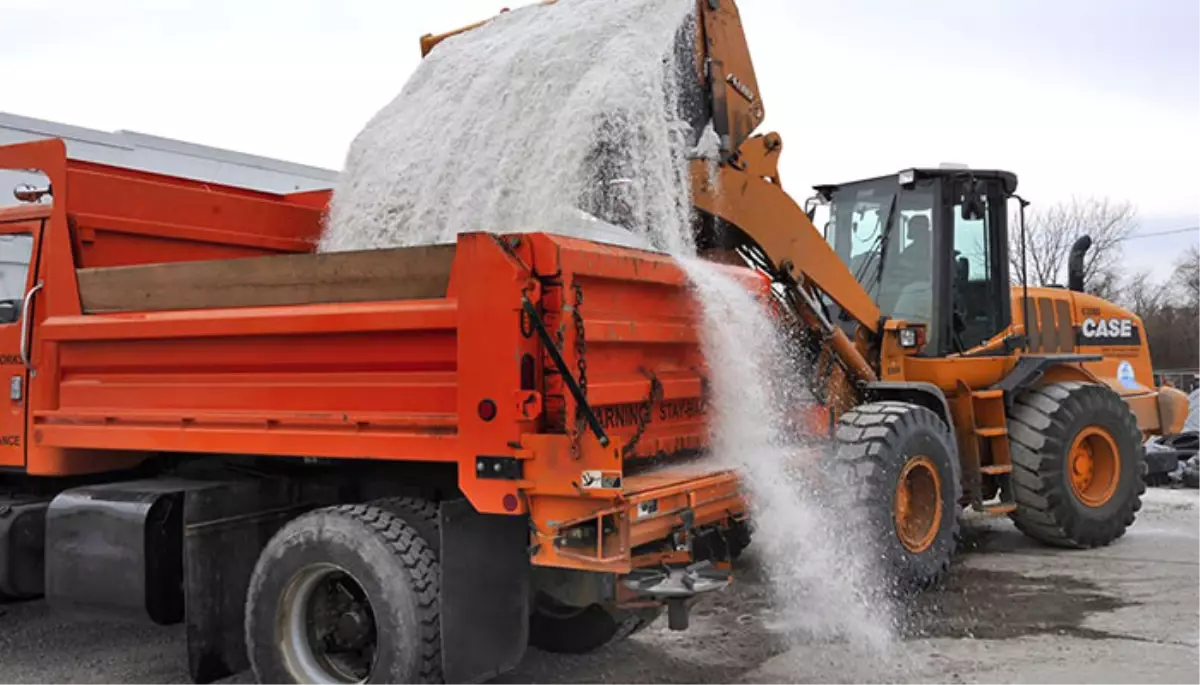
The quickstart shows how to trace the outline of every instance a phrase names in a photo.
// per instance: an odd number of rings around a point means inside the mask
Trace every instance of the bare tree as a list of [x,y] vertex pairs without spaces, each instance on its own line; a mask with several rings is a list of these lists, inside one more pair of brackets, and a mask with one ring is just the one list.
[[[1075,199],[1028,212],[1026,224],[1029,285],[1065,285],[1068,260],[1071,247],[1083,234],[1092,237],[1092,245],[1084,261],[1084,286],[1086,291],[1110,299],[1117,291],[1121,274],[1118,268],[1122,242],[1137,227],[1137,213],[1132,203],[1104,198],[1091,198],[1084,200]],[[1010,257],[1013,279],[1019,281],[1021,277],[1021,248],[1019,227],[1014,223],[1010,235],[1012,247]]]
[[1194,309],[1200,308],[1200,246],[1194,244],[1176,261],[1171,280],[1171,285],[1183,304]]
[[1174,271],[1168,279],[1154,279],[1149,272],[1138,273],[1122,281],[1118,301],[1141,318],[1155,368],[1195,368],[1200,365],[1200,271],[1200,250],[1194,246],[1177,261]]
[[1142,271],[1134,274],[1124,281],[1116,301],[1130,310],[1145,321],[1152,319],[1158,315],[1169,302],[1169,288],[1167,284],[1155,281],[1149,271]]

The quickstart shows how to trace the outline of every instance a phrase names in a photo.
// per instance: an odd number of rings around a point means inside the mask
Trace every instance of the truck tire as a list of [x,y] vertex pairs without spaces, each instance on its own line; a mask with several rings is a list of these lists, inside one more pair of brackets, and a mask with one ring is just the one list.
[[892,590],[901,595],[918,591],[938,583],[948,571],[956,547],[961,481],[956,445],[947,424],[930,409],[905,402],[885,401],[860,405],[840,416],[836,435],[837,449],[831,462],[841,486],[849,488],[850,504],[865,511],[870,543],[874,544]]
[[247,652],[258,683],[336,682],[396,682],[429,683],[442,681],[439,624],[439,565],[433,552],[415,528],[387,509],[364,505],[344,505],[315,510],[288,523],[269,541],[258,560],[247,593],[245,627]]
[[591,652],[611,643],[620,641],[640,631],[652,623],[664,611],[662,606],[639,609],[618,609],[595,603],[583,608],[564,607],[543,596],[538,596],[533,614],[530,619],[530,645],[547,652],[569,654],[581,654]]
[[1123,535],[1141,507],[1141,496],[1145,490],[1145,462],[1142,436],[1133,413],[1119,395],[1107,386],[1076,382],[1061,382],[1026,391],[1017,398],[1009,412],[1008,420],[1013,470],[1011,481],[1017,508],[1010,516],[1025,535],[1046,544],[1062,547],[1085,548],[1107,545]]
[[418,497],[398,496],[369,501],[366,505],[383,509],[402,519],[418,533],[434,553],[435,559],[440,560],[440,515],[438,503]]

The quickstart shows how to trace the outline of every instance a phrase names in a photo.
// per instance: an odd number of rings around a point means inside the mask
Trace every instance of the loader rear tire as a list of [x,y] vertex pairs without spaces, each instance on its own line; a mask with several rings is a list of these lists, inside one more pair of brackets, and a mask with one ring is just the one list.
[[938,415],[925,407],[903,402],[885,401],[860,405],[840,416],[837,431],[837,450],[832,463],[839,486],[848,489],[849,505],[864,513],[870,541],[882,561],[889,588],[902,595],[921,590],[938,583],[948,571],[956,547],[961,481],[956,445],[947,425]]
[[257,683],[325,682],[399,682],[426,683],[442,681],[439,610],[439,563],[421,534],[400,517],[383,508],[359,504],[322,508],[303,515],[286,524],[266,545],[256,565],[247,594],[245,621],[246,648]]
[[607,645],[624,639],[644,629],[663,613],[663,607],[653,607],[641,609],[618,609],[595,603],[583,608],[571,608],[556,604],[547,597],[539,596],[534,611],[530,619],[530,645],[547,652],[569,654],[581,654],[591,652]]
[[1122,536],[1134,521],[1145,489],[1145,460],[1142,436],[1132,411],[1116,392],[1104,385],[1075,382],[1061,382],[1026,391],[1017,398],[1009,412],[1008,421],[1013,468],[1012,483],[1017,509],[1010,515],[1019,530],[1035,540],[1058,547],[1087,548],[1107,545]]

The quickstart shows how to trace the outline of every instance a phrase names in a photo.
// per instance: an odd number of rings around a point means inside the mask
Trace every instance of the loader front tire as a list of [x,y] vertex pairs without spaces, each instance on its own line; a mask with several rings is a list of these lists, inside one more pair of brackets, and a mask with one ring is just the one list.
[[1011,515],[1017,527],[1029,537],[1054,547],[1087,548],[1107,545],[1122,536],[1135,519],[1144,491],[1145,458],[1142,436],[1133,413],[1119,395],[1107,386],[1077,382],[1060,382],[1029,390],[1017,397],[1009,413],[1008,420],[1013,469],[1012,486],[1017,508]]
[[257,683],[333,682],[387,682],[426,683],[442,681],[439,610],[439,565],[433,551],[415,528],[388,509],[366,505],[344,505],[314,510],[287,523],[266,545],[257,563],[247,592],[245,630],[247,651]]
[[838,486],[848,490],[848,506],[855,507],[865,516],[866,533],[884,567],[889,589],[904,595],[937,584],[949,570],[956,543],[961,485],[956,446],[948,426],[936,413],[924,407],[904,402],[884,401],[858,406],[840,416],[837,431],[837,451],[832,461]]

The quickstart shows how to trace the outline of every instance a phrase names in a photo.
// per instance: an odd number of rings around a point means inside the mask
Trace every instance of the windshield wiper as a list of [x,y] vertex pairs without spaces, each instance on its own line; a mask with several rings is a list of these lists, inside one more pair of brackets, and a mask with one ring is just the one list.
[[869,294],[874,287],[882,281],[883,272],[887,247],[890,236],[889,227],[894,216],[897,203],[898,193],[892,195],[887,214],[881,227],[881,232],[878,241],[880,245],[879,258],[875,276],[872,282],[868,284],[864,284],[864,288]]

